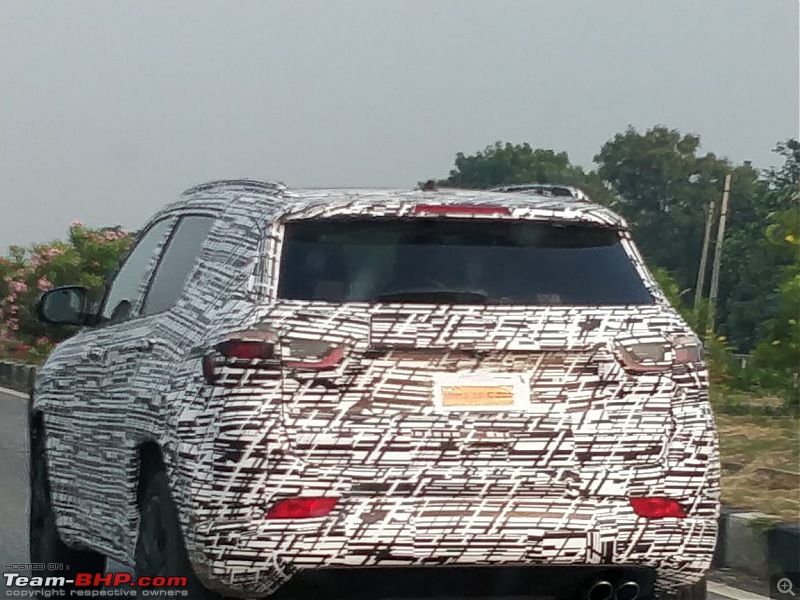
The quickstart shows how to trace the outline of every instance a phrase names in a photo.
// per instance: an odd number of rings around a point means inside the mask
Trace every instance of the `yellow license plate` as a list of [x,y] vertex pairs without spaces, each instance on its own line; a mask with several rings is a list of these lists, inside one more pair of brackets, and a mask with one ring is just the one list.
[[487,386],[442,386],[441,391],[442,405],[446,407],[465,406],[510,406],[514,404],[514,387],[509,385]]

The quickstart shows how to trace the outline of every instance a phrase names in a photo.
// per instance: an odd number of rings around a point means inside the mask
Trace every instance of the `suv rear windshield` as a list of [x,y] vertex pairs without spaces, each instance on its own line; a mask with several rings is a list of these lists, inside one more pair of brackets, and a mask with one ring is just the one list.
[[654,301],[621,244],[618,231],[597,226],[519,221],[499,221],[450,219],[366,220],[349,219],[289,222],[286,226],[278,291],[279,298],[338,302],[408,302],[428,304],[604,305],[650,304]]

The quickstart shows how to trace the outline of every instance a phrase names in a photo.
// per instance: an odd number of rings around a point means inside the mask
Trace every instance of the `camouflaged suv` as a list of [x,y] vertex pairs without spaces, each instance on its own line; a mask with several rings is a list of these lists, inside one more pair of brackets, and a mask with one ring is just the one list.
[[506,596],[633,600],[661,595],[701,598],[717,537],[720,461],[701,343],[656,286],[620,217],[587,199],[507,191],[297,190],[255,181],[217,181],[190,189],[147,222],[94,310],[82,287],[59,288],[43,294],[37,309],[44,322],[82,326],[53,352],[39,374],[31,400],[31,559],[38,563],[67,563],[101,571],[105,556],[132,567],[137,575],[186,576],[192,600],[229,596],[297,598]]

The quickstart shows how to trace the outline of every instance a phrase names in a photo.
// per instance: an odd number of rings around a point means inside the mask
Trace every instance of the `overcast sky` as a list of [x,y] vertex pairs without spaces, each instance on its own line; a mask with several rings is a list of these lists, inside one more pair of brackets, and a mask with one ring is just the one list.
[[132,0],[0,0],[0,255],[11,245],[64,237],[70,220],[137,228],[158,208],[191,185],[212,179],[244,176],[285,181],[289,186],[411,186],[425,178],[446,176],[458,151],[472,153],[499,139],[568,152],[573,161],[589,168],[600,145],[630,124],[642,130],[659,124],[702,135],[702,149],[762,167],[774,163],[771,150],[777,141],[798,135],[798,0],[407,0]]

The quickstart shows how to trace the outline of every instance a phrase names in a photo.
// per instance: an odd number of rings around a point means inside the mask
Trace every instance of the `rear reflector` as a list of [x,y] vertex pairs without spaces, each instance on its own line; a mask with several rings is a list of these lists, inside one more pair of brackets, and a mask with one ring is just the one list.
[[483,215],[510,215],[511,213],[508,207],[479,205],[415,205],[414,214],[460,214]]
[[634,511],[638,516],[651,519],[664,518],[683,518],[687,515],[679,503],[673,499],[657,497],[647,497],[645,498],[631,498],[630,503]]
[[333,510],[338,502],[338,498],[312,497],[307,498],[295,498],[285,499],[278,502],[271,507],[266,516],[267,519],[296,519],[317,518],[325,516]]

